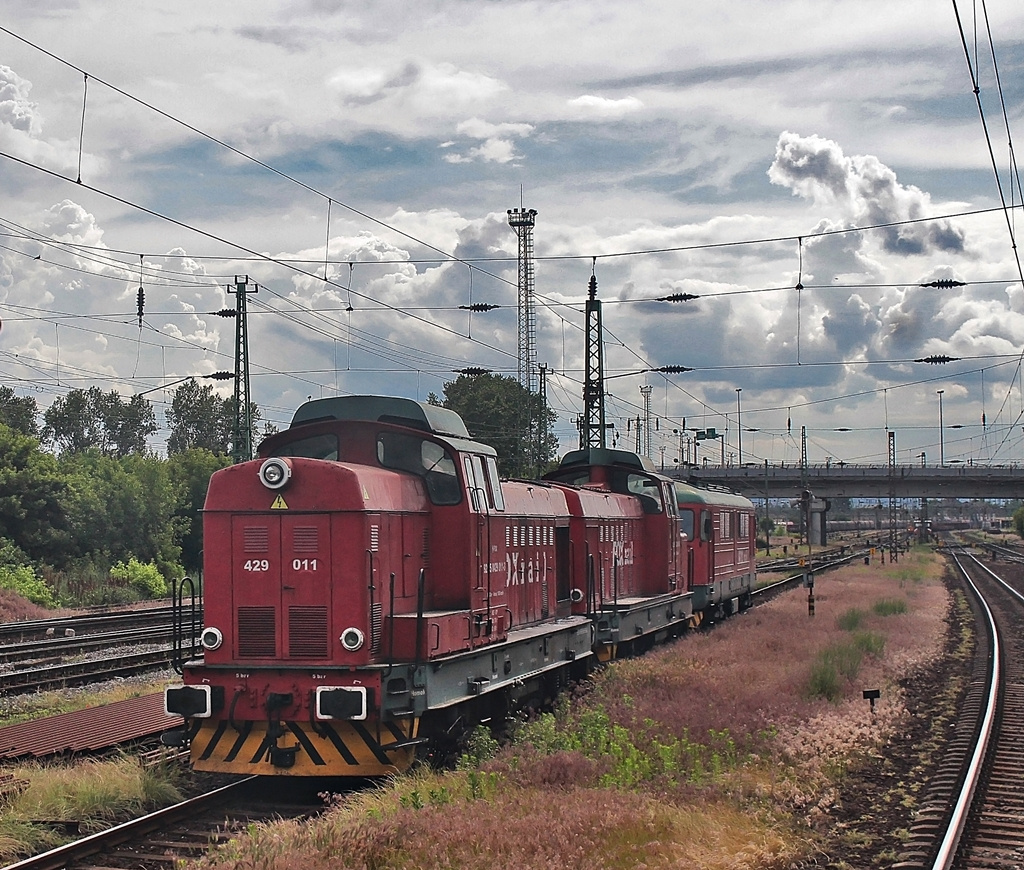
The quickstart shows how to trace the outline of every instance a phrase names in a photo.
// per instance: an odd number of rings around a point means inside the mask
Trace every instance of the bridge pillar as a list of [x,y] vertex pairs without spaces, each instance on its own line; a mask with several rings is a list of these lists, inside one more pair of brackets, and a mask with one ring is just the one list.
[[809,518],[808,541],[811,546],[824,546],[826,542],[826,516],[829,506],[829,499],[811,498],[809,504]]

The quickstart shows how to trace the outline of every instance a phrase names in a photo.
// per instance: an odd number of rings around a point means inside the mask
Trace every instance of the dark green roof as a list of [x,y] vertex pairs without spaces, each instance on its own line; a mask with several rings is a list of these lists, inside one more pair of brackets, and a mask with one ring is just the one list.
[[470,435],[461,417],[455,411],[402,397],[364,396],[340,396],[309,401],[300,406],[293,417],[291,427],[324,420],[390,422],[438,435],[469,439]]
[[736,493],[719,489],[708,489],[680,481],[676,481],[674,485],[677,504],[691,503],[696,504],[710,504],[751,509],[754,505],[749,498]]
[[634,468],[651,473],[656,472],[656,468],[650,460],[629,451],[607,448],[587,448],[582,450],[571,451],[563,456],[559,465],[559,469],[567,469],[576,466],[622,466]]

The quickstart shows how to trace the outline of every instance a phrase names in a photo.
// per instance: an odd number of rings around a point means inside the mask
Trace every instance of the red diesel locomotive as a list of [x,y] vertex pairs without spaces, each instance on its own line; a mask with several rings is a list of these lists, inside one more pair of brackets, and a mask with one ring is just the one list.
[[471,439],[461,418],[450,410],[401,398],[350,396],[309,401],[299,408],[289,428],[263,441],[259,458],[214,473],[204,507],[204,625],[182,670],[184,685],[165,690],[167,714],[184,717],[184,725],[163,735],[166,743],[187,744],[196,769],[254,774],[376,776],[408,768],[418,746],[451,732],[457,725],[505,715],[515,703],[550,696],[569,680],[583,677],[597,661],[647,647],[709,617],[747,606],[754,577],[753,509],[747,498],[687,486],[655,472],[650,462],[623,450],[593,449],[570,452],[545,480],[499,480],[494,449]]

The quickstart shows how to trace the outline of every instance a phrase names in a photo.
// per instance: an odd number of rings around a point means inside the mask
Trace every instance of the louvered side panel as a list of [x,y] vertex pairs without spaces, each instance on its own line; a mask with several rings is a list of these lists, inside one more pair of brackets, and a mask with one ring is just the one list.
[[371,611],[371,651],[375,654],[379,653],[382,629],[382,606],[379,602],[375,602],[372,606]]

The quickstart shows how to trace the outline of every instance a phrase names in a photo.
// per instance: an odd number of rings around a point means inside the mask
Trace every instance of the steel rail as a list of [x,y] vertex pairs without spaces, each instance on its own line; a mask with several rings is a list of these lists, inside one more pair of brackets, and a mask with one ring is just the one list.
[[[931,870],[950,870],[956,857],[962,835],[967,822],[991,739],[1000,695],[1002,649],[1000,645],[998,631],[991,611],[981,592],[970,578],[962,563],[955,553],[950,553],[951,557],[964,576],[984,613],[992,643],[989,672],[989,686],[986,705],[974,751]],[[980,567],[1005,586],[1002,580],[978,561],[973,559]]]
[[170,665],[173,650],[169,645],[156,650],[147,652],[123,654],[102,659],[95,659],[0,673],[0,691],[15,693],[56,687],[60,688],[92,682],[108,677],[133,675],[140,672]]
[[160,605],[155,607],[136,607],[131,609],[108,610],[100,613],[82,613],[73,615],[33,620],[20,620],[0,624],[0,644],[13,642],[17,638],[35,637],[40,638],[44,637],[47,630],[52,629],[57,633],[71,627],[77,635],[106,630],[114,630],[121,625],[134,626],[170,623],[172,619],[172,606]]
[[104,851],[131,839],[193,816],[196,810],[226,799],[258,777],[252,776],[196,797],[88,836],[84,838],[7,866],[4,870],[61,870],[73,862]]
[[141,644],[156,644],[170,641],[172,637],[172,625],[168,622],[153,626],[125,629],[114,632],[105,632],[18,642],[7,644],[0,644],[0,663],[12,663],[52,657],[56,655],[70,656],[98,649],[106,649]]

